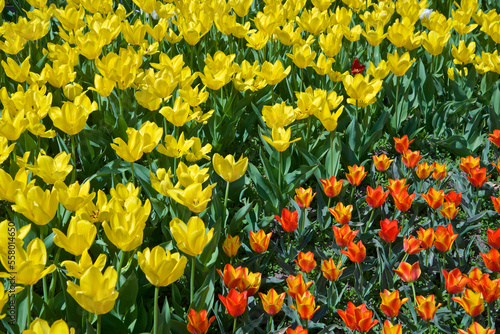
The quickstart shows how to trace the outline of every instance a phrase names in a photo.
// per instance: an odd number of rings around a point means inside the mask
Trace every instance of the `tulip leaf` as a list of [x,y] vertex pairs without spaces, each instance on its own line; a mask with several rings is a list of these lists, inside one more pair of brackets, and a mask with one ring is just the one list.
[[111,333],[115,332],[124,333],[128,333],[128,330],[124,322],[112,313],[114,312],[111,312],[101,315],[102,331],[102,333]]
[[269,181],[263,178],[258,169],[251,163],[249,163],[247,171],[248,171],[250,177],[255,185],[256,189],[259,194],[265,201],[270,202],[275,209],[277,215],[278,200],[275,196]]
[[265,315],[265,313],[263,313],[256,319],[252,319],[252,321],[248,324],[240,328],[236,331],[236,334],[245,334],[250,333],[260,325]]
[[187,334],[191,333],[187,330],[187,324],[176,320],[171,320],[170,323],[170,328],[173,334]]
[[318,164],[313,166],[300,166],[300,168],[294,172],[287,174],[284,178],[285,184],[289,184],[285,189],[285,193],[289,193],[294,190],[302,186],[314,173],[318,167]]
[[118,307],[117,308],[121,315],[125,315],[128,311],[134,304],[136,302],[136,298],[138,293],[138,281],[137,277],[133,271],[121,286],[120,286],[118,298],[116,302]]
[[214,287],[215,271],[215,265],[207,276],[203,284],[203,288],[197,290],[194,296],[193,302],[190,307],[198,312],[205,308],[208,312],[213,306],[214,296],[214,291],[215,291]]
[[460,135],[453,135],[443,140],[437,142],[436,144],[448,150],[454,154],[460,156],[460,157],[464,157],[471,154],[471,152],[469,148],[468,149],[468,144],[464,137]]
[[253,205],[253,202],[249,202],[251,203],[247,203],[236,212],[233,216],[229,224],[229,228],[231,235],[235,235],[239,233],[241,230],[241,224],[243,220],[246,215],[251,209]]

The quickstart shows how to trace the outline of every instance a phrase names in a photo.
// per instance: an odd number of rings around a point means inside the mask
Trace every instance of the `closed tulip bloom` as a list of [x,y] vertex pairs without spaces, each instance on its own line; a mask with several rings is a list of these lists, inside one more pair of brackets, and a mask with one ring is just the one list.
[[284,101],[280,104],[275,104],[272,106],[267,106],[267,105],[262,108],[262,117],[267,126],[271,128],[278,127],[285,127],[291,124],[295,121],[296,117],[296,113],[293,107],[287,105]]
[[493,248],[487,254],[483,253],[480,253],[484,261],[486,267],[490,270],[494,272],[496,272],[500,271],[500,253],[497,249]]
[[296,43],[293,47],[293,54],[285,54],[290,58],[291,58],[293,62],[297,67],[302,69],[314,65],[314,60],[316,57],[316,52],[311,50],[311,48],[309,44],[306,43],[302,45]]
[[342,247],[346,247],[352,242],[355,237],[359,232],[359,230],[352,231],[349,225],[345,224],[340,228],[333,226],[333,229],[335,240],[338,246]]
[[98,270],[102,271],[105,265],[107,257],[105,254],[100,254],[94,263],[93,263],[87,249],[82,254],[79,262],[77,263],[73,261],[66,260],[61,262],[61,265],[65,267],[67,271],[67,276],[76,277],[74,278],[80,279],[83,274],[92,266],[96,267]]
[[92,200],[96,196],[95,192],[89,193],[90,187],[90,183],[91,182],[87,181],[80,186],[78,181],[68,186],[63,182],[57,181],[54,186],[58,193],[58,197],[60,202],[67,210],[75,212],[83,207]]
[[375,168],[379,171],[386,171],[389,167],[394,159],[390,159],[384,154],[377,156],[373,155],[372,157],[374,162]]
[[453,244],[453,243],[458,236],[458,234],[453,234],[453,229],[451,224],[450,224],[446,227],[442,226],[438,226],[436,230],[435,235],[434,246],[439,250],[443,252],[446,252],[450,250]]
[[243,293],[238,293],[235,289],[231,289],[226,297],[219,294],[219,298],[226,308],[227,312],[233,317],[237,317],[243,314],[246,308],[247,304],[247,291],[241,292]]
[[478,286],[480,285],[480,281],[484,275],[489,275],[487,274],[483,274],[481,270],[480,269],[476,267],[471,270],[468,275],[469,280],[467,284],[468,287],[472,289],[476,292],[479,292]]
[[308,273],[312,271],[316,266],[317,264],[315,260],[314,259],[314,253],[310,252],[306,252],[308,253],[299,252],[298,256],[298,260],[296,259],[294,260],[295,262],[299,267],[301,271]]
[[477,167],[470,170],[470,175],[466,175],[469,181],[473,186],[478,187],[482,187],[491,175],[486,176],[486,167],[480,168]]
[[324,260],[321,266],[322,273],[325,278],[331,281],[335,281],[339,278],[343,271],[344,271],[345,267],[341,269],[340,268],[342,261],[338,261],[340,262],[336,266],[332,258],[331,257],[328,261]]
[[332,176],[328,179],[320,179],[320,181],[323,187],[325,193],[328,197],[332,198],[336,196],[341,193],[343,183],[342,180],[337,180],[335,176]]
[[467,174],[470,174],[470,171],[475,168],[478,167],[480,167],[480,157],[477,157],[475,158],[469,155],[470,156],[460,158],[461,162],[459,167],[460,167],[461,170]]
[[328,107],[321,108],[314,111],[314,116],[316,116],[321,122],[324,128],[328,131],[333,131],[337,128],[338,122],[338,120],[342,113],[344,109],[344,106],[342,106],[335,111],[333,111]]
[[417,59],[411,59],[410,61],[410,56],[409,52],[404,53],[401,57],[399,56],[397,50],[393,56],[393,54],[389,54],[387,55],[388,59],[388,67],[390,68],[391,72],[397,76],[403,76],[411,66],[413,62],[417,61],[415,60]]
[[200,168],[196,163],[188,167],[181,161],[176,171],[176,174],[179,182],[183,187],[187,187],[192,184],[199,183],[203,184],[205,181],[209,179],[210,175],[208,174],[209,168]]
[[416,302],[418,307],[415,307],[418,313],[424,321],[429,321],[433,319],[437,310],[442,304],[435,305],[435,295],[431,295],[426,298],[422,296],[417,296],[416,298]]
[[366,176],[368,172],[365,172],[365,170],[364,166],[359,166],[355,165],[353,166],[348,166],[349,172],[350,173],[346,173],[346,177],[349,182],[351,185],[358,186]]
[[369,311],[366,306],[366,304],[362,304],[356,307],[352,302],[348,301],[348,309],[344,311],[342,310],[336,310],[346,325],[349,329],[358,331],[362,333],[366,333],[380,321],[376,320],[373,320],[373,311]]
[[399,295],[399,291],[397,290],[391,292],[385,289],[383,293],[380,293],[380,297],[382,301],[380,307],[380,308],[384,313],[387,317],[393,318],[398,316],[401,306],[410,299],[406,298],[400,299]]
[[461,298],[455,297],[451,298],[456,302],[459,303],[464,309],[467,314],[473,317],[475,317],[482,313],[485,309],[484,304],[484,299],[481,293],[476,293],[473,291],[466,288],[464,294]]
[[500,130],[496,129],[495,129],[492,134],[489,134],[489,136],[488,140],[494,144],[498,147],[500,147]]
[[314,314],[320,307],[316,307],[314,299],[314,295],[307,291],[301,295],[297,295],[296,302],[298,306],[292,305],[289,307],[296,309],[301,319],[306,320],[310,320]]
[[388,320],[387,319],[384,323],[382,330],[382,334],[402,334],[402,329],[400,324],[394,325]]
[[22,334],[75,334],[75,329],[73,328],[70,329],[65,321],[61,319],[56,321],[50,327],[47,321],[39,318],[37,318],[31,322],[29,329],[23,330]]
[[294,200],[296,201],[300,208],[304,209],[309,207],[313,198],[315,197],[316,193],[313,194],[313,189],[311,188],[305,189],[301,187],[299,189],[295,189],[296,195],[294,196]]
[[427,35],[426,31],[421,34],[422,38],[422,45],[425,49],[428,52],[432,55],[436,56],[442,53],[444,47],[448,41],[452,34],[449,32],[445,34],[441,34],[435,31],[430,31]]
[[457,329],[460,334],[495,334],[495,329],[486,328],[486,329],[482,327],[479,323],[475,322],[473,322],[467,330],[467,331],[461,329]]
[[399,179],[395,180],[389,179],[389,186],[386,186],[389,190],[392,196],[394,196],[396,194],[406,193],[409,186],[410,185],[405,185],[406,180],[404,179]]
[[383,188],[380,186],[374,189],[372,189],[369,185],[367,188],[367,192],[366,201],[367,203],[370,207],[375,208],[380,207],[384,203],[386,199],[389,194],[389,191],[385,192],[383,192]]
[[51,221],[55,216],[57,212],[57,208],[59,204],[57,190],[53,188],[52,191],[48,190],[43,191],[39,186],[33,186],[32,187],[26,188],[22,191],[18,191],[14,197],[15,205],[11,205],[13,210],[21,214],[34,223],[38,225],[45,225]]
[[396,220],[391,221],[387,218],[381,221],[380,220],[380,225],[381,229],[378,233],[380,237],[384,240],[389,243],[393,243],[396,239],[402,227],[398,228],[398,224]]
[[293,213],[288,210],[289,209],[283,208],[281,216],[275,215],[275,217],[280,223],[283,229],[287,232],[291,232],[295,231],[298,227],[298,211],[295,210]]
[[340,202],[338,203],[337,203],[336,207],[327,209],[330,211],[330,212],[334,217],[337,223],[341,224],[343,225],[348,224],[351,219],[352,214],[353,206],[349,204],[350,205],[344,206],[344,204]]
[[401,279],[402,280],[407,283],[412,283],[416,281],[419,277],[421,273],[421,268],[420,270],[419,262],[418,261],[411,265],[406,262],[401,262],[398,268],[399,269],[393,269],[398,275]]
[[500,228],[495,229],[497,230],[488,229],[487,232],[487,234],[488,244],[492,247],[496,249],[500,249]]
[[394,137],[393,138],[395,142],[395,148],[398,153],[402,154],[408,150],[409,146],[409,144],[413,142],[416,139],[413,139],[410,141],[407,135],[404,135],[404,136],[400,138]]
[[84,250],[88,249],[93,243],[96,236],[97,230],[94,224],[78,217],[73,217],[70,221],[66,235],[57,228],[53,228],[54,235],[53,241],[58,247],[63,248],[68,252],[76,256],[80,256]]
[[464,289],[464,288],[469,281],[469,280],[466,275],[463,275],[457,267],[450,272],[449,273],[445,270],[443,268],[442,272],[445,279],[445,287],[448,292],[448,293],[453,294],[461,293]]
[[175,189],[175,188],[168,191],[168,194],[177,202],[187,207],[190,211],[195,213],[199,213],[203,211],[207,208],[208,203],[211,201],[212,191],[216,184],[212,184],[204,188],[201,183],[194,183],[183,189],[185,190]]
[[262,301],[265,312],[272,316],[276,314],[281,310],[286,293],[277,294],[275,290],[274,289],[270,289],[267,294],[264,294],[259,292],[259,295]]
[[456,208],[457,207],[461,204],[462,193],[460,191],[458,194],[451,190],[445,196],[445,201],[447,202],[454,203]]
[[90,267],[82,276],[80,280],[80,286],[70,281],[67,282],[67,292],[77,301],[80,306],[89,312],[99,315],[108,313],[112,310],[119,293],[115,289],[117,278],[117,271],[112,267],[108,267],[103,275],[96,267]]
[[231,237],[231,235],[228,235],[225,240],[222,246],[223,250],[226,254],[227,256],[232,257],[236,256],[238,250],[242,243],[239,242],[239,236]]
[[408,149],[402,155],[402,160],[404,164],[407,168],[415,168],[417,164],[420,160],[422,157],[422,155],[420,155],[420,151],[412,151]]
[[177,244],[178,249],[190,256],[194,256],[202,254],[204,247],[209,243],[213,236],[214,228],[210,229],[206,234],[204,221],[195,216],[189,219],[188,224],[186,224],[181,220],[177,218],[172,219],[170,223],[170,230]]
[[428,178],[434,169],[434,164],[429,165],[427,162],[423,162],[425,163],[418,163],[417,166],[416,172],[417,176],[421,179],[425,179]]
[[356,245],[355,243],[351,241],[347,247],[347,251],[341,250],[341,253],[349,257],[352,262],[359,263],[363,262],[366,256],[366,249],[361,240]]
[[143,252],[138,251],[138,262],[141,269],[145,274],[149,282],[156,287],[161,287],[166,286],[178,280],[184,273],[187,261],[186,257],[182,256],[178,253],[171,253],[160,246],[156,246],[151,250],[148,248],[144,249]]
[[444,200],[444,190],[440,190],[438,191],[432,187],[431,187],[426,194],[423,193],[421,194],[428,204],[432,209],[437,209],[443,204]]
[[48,184],[53,184],[59,181],[64,181],[67,175],[73,170],[73,166],[69,164],[72,155],[65,152],[60,152],[53,158],[45,154],[46,153],[42,150],[39,154],[33,165],[27,164],[25,167],[41,178]]
[[440,180],[444,179],[447,175],[447,173],[446,164],[441,164],[434,162],[434,170],[432,175],[435,180]]
[[298,326],[294,329],[289,328],[286,330],[286,334],[306,334],[308,333],[307,329],[304,328],[300,326]]
[[250,243],[251,249],[258,253],[262,253],[266,251],[269,245],[270,240],[272,235],[272,232],[271,232],[267,234],[261,229],[256,233],[252,231],[249,232]]
[[248,164],[248,158],[243,158],[243,156],[236,162],[233,156],[229,155],[224,158],[218,154],[216,152],[213,157],[213,164],[215,172],[220,176],[227,182],[233,182],[237,180],[243,176],[246,171]]
[[442,217],[444,217],[451,220],[452,219],[457,215],[458,211],[458,210],[455,206],[455,204],[451,202],[444,202],[443,205],[443,209],[438,211],[444,216]]
[[421,244],[421,245],[424,249],[428,249],[432,247],[434,243],[435,235],[434,229],[432,228],[425,229],[425,231],[421,226],[419,231],[417,231],[418,239],[420,240]]
[[289,275],[287,279],[286,280],[288,287],[287,294],[291,296],[294,299],[296,299],[298,295],[301,295],[305,293],[309,287],[314,282],[310,281],[307,284],[305,283],[302,275],[298,274],[297,276]]
[[207,316],[207,311],[204,309],[197,313],[194,309],[190,309],[190,311],[187,316],[188,320],[187,330],[192,334],[206,334],[211,324],[215,320],[215,316],[213,316],[208,319]]
[[230,264],[226,264],[222,273],[218,268],[217,271],[223,280],[225,285],[229,289],[236,288],[240,291],[244,291],[248,288],[249,284],[247,279],[249,271],[248,268],[239,266],[240,267],[235,268]]
[[415,197],[415,192],[411,195],[409,195],[406,191],[401,192],[401,193],[392,195],[397,209],[402,212],[408,211],[411,206],[413,201]]
[[409,238],[408,239],[405,235],[404,239],[403,246],[405,252],[409,255],[416,254],[420,252],[420,251],[424,249],[420,247],[422,242],[413,236],[411,234]]
[[276,149],[277,151],[282,152],[287,150],[291,143],[296,142],[302,138],[297,138],[290,141],[291,135],[291,127],[286,130],[282,127],[277,127],[272,129],[272,139],[268,137],[263,135],[262,138],[268,143]]

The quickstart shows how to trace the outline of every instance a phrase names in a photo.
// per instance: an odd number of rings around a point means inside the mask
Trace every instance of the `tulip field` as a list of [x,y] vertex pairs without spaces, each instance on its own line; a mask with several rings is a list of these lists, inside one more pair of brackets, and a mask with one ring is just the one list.
[[451,333],[474,334],[500,334],[500,1],[491,0],[0,0],[0,334],[206,334]]

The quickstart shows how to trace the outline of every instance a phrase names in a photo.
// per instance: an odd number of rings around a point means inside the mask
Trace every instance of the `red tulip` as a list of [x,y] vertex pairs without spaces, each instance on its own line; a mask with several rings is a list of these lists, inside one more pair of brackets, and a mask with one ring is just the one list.
[[288,210],[289,209],[283,208],[281,216],[275,215],[275,217],[280,223],[283,229],[287,232],[291,232],[295,231],[298,227],[298,212],[295,210],[293,213]]
[[401,227],[398,228],[398,224],[396,220],[389,221],[387,218],[381,221],[380,220],[380,225],[381,229],[379,232],[379,236],[384,240],[389,243],[391,243],[395,241],[401,229]]
[[226,297],[219,294],[219,298],[226,308],[228,312],[231,316],[235,317],[239,316],[243,314],[246,308],[247,304],[247,291],[240,293],[233,288],[230,291]]

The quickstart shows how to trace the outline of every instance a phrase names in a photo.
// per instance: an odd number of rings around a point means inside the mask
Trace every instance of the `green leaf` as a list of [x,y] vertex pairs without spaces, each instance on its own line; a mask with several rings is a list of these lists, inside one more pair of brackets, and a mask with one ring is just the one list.
[[117,300],[118,311],[122,315],[126,314],[131,307],[135,304],[138,291],[138,280],[136,275],[133,271],[126,280],[119,290],[119,296]]
[[470,155],[471,153],[470,149],[468,148],[468,144],[464,137],[460,135],[453,135],[444,140],[438,141],[436,144],[448,150],[452,153],[458,156],[463,157]]
[[258,170],[253,164],[249,163],[247,171],[248,171],[249,175],[256,187],[256,189],[260,196],[266,201],[270,202],[276,209],[275,213],[279,213],[277,211],[278,203],[278,199],[274,195],[274,191],[273,193],[272,187],[267,179],[264,179]]

